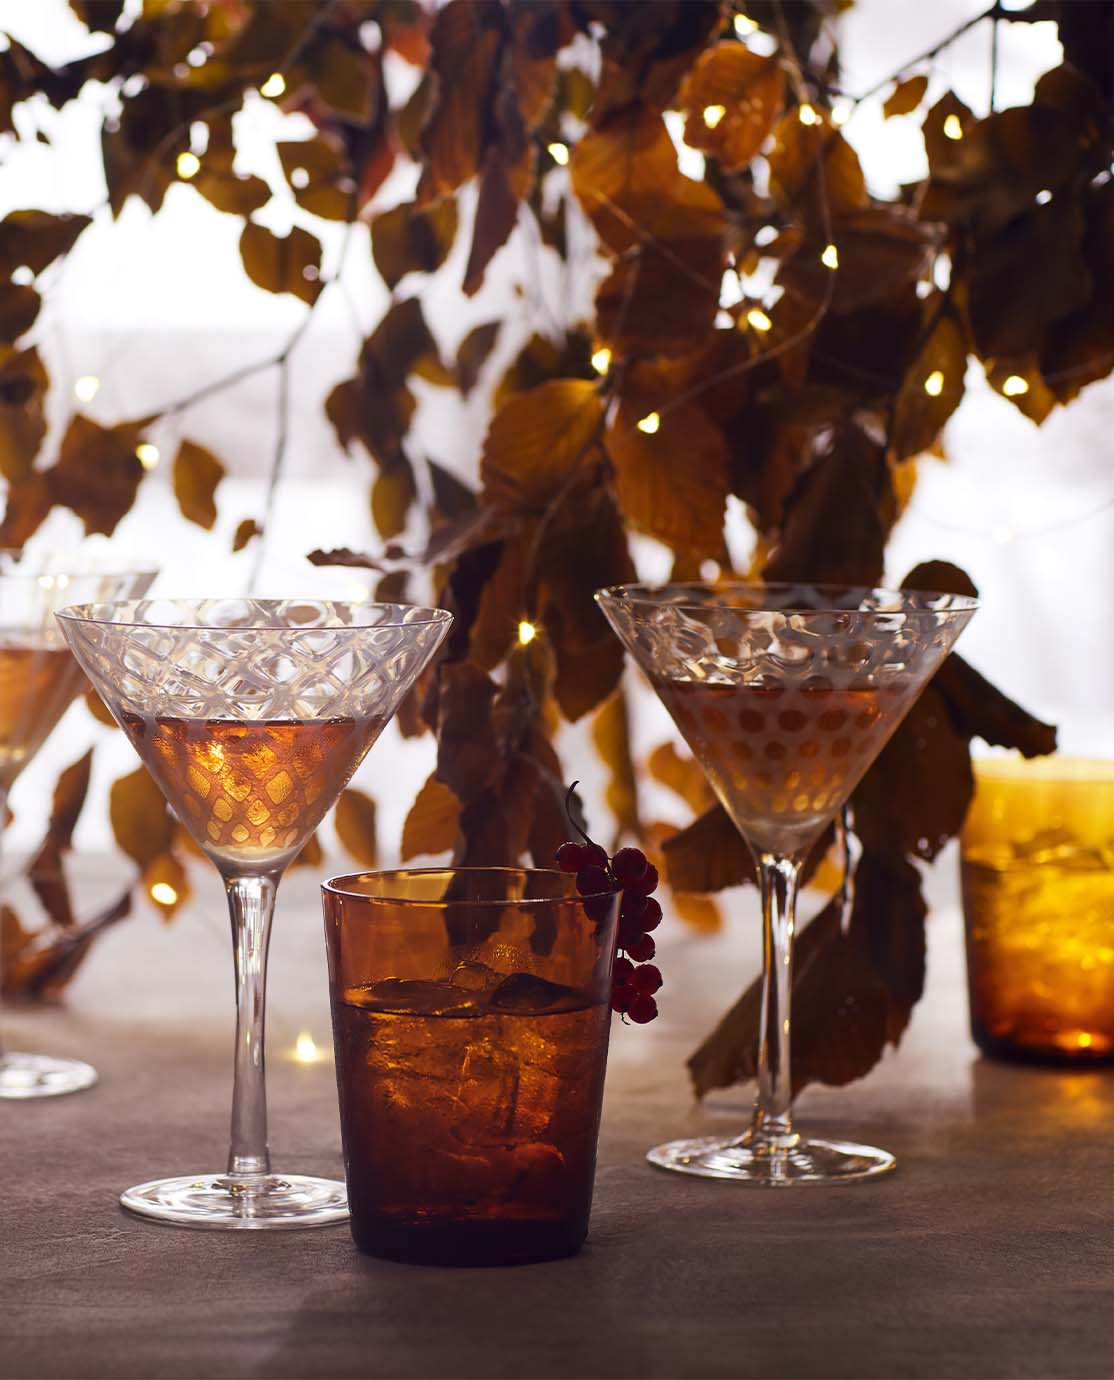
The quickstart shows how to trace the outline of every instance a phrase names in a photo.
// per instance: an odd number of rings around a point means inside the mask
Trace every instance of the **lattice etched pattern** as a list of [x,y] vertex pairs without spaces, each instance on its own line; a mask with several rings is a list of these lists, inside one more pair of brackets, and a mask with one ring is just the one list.
[[790,853],[808,845],[842,805],[895,730],[974,612],[975,601],[957,596],[797,585],[625,587],[597,596],[609,621],[650,679],[740,831],[759,849]]
[[61,620],[75,655],[113,711],[184,824],[223,870],[281,866],[299,849],[327,811],[441,641],[451,620],[444,611],[396,605],[358,605],[311,601],[212,600],[199,603],[155,600],[112,605],[88,605],[67,610]]

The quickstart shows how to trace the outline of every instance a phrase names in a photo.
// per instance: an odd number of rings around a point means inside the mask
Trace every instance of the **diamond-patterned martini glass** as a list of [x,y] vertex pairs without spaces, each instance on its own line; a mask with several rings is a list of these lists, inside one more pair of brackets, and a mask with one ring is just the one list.
[[[84,684],[81,671],[68,650],[55,621],[55,610],[76,598],[97,599],[129,597],[144,594],[154,579],[154,571],[112,572],[81,564],[80,559],[35,561],[16,551],[0,551],[0,821],[4,818],[9,790],[49,735]],[[96,1071],[84,1061],[5,1050],[0,1046],[0,1099],[32,1099],[82,1090],[96,1082]]]
[[344,1183],[269,1171],[264,1074],[264,1010],[267,949],[276,888],[284,870],[309,838],[443,639],[452,617],[443,610],[396,605],[232,598],[200,601],[156,600],[80,605],[58,614],[70,647],[162,789],[170,805],[221,874],[226,886],[232,925],[237,995],[237,1026],[230,1152],[227,1172],[183,1176],[142,1184],[123,1193],[120,1203],[134,1213],[185,1226],[252,1229],[322,1225],[348,1217]]
[[602,610],[661,698],[756,860],[760,878],[764,929],[764,964],[756,1104],[751,1127],[742,1135],[672,1142],[649,1152],[651,1163],[681,1172],[771,1186],[851,1180],[883,1173],[896,1163],[888,1152],[848,1142],[804,1139],[792,1127],[790,1062],[790,991],[796,892],[803,858],[886,744],[975,611],[975,599],[950,595],[801,585],[673,585],[659,587],[628,585],[598,592]]

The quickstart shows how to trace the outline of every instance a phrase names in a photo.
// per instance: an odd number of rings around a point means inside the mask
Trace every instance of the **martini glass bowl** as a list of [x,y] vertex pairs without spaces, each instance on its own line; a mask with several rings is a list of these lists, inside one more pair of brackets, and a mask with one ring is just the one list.
[[[0,820],[5,816],[9,791],[85,684],[81,671],[70,654],[55,621],[55,610],[74,599],[108,599],[142,595],[154,580],[154,571],[112,572],[74,559],[39,562],[16,551],[0,551]],[[96,1083],[96,1071],[85,1061],[5,1050],[0,1044],[0,1100],[25,1100],[79,1091]]]
[[137,1214],[187,1227],[257,1229],[324,1225],[348,1218],[345,1184],[307,1176],[271,1174],[268,1145],[264,1067],[265,969],[275,894],[281,875],[312,834],[440,644],[452,619],[443,610],[391,604],[229,598],[196,601],[163,599],[79,605],[58,614],[69,645],[180,819],[219,872],[226,886],[232,928],[237,1008],[231,1138],[227,1172],[195,1174],[142,1184],[123,1193],[121,1205]]
[[763,912],[763,975],[756,1104],[750,1129],[733,1137],[675,1141],[648,1152],[651,1163],[679,1172],[769,1186],[851,1181],[886,1172],[896,1163],[886,1151],[847,1142],[802,1138],[792,1125],[790,997],[796,896],[803,859],[883,748],[976,610],[975,599],[948,594],[789,584],[627,585],[597,592],[599,607],[658,693],[756,861]]

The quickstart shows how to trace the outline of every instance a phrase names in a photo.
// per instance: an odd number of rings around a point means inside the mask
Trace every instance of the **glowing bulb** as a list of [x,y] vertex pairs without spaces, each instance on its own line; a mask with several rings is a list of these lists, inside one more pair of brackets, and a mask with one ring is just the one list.
[[743,38],[755,32],[759,27],[758,23],[750,17],[743,14],[736,14],[733,22],[735,31],[738,36]]
[[715,104],[704,107],[703,114],[703,119],[706,126],[710,129],[716,128],[726,114],[726,108],[721,104]]
[[839,260],[837,248],[834,244],[829,243],[825,248],[820,257],[822,265],[834,271],[839,267]]
[[195,176],[201,167],[200,159],[192,152],[187,151],[178,155],[176,162],[176,167],[178,174],[182,179],[187,180]]
[[598,374],[606,374],[610,366],[612,354],[609,348],[605,347],[600,347],[591,355],[591,364]]
[[841,100],[833,103],[830,114],[833,124],[838,126],[843,124],[849,119],[853,109],[851,103],[845,100]]
[[74,395],[82,402],[91,402],[98,392],[100,387],[100,380],[95,376],[81,376],[76,380],[74,386]]
[[168,907],[178,903],[178,893],[174,887],[165,882],[157,882],[152,884],[149,890],[151,897],[157,904]]
[[1006,397],[1021,396],[1029,391],[1029,385],[1026,379],[1017,375],[1010,375],[1005,380],[1002,386],[1002,391]]
[[532,642],[537,637],[537,630],[534,624],[526,620],[521,620],[518,626],[518,640],[520,645],[525,646]]
[[150,471],[157,467],[160,459],[160,453],[157,447],[150,443],[142,443],[136,447],[135,454],[144,470]]
[[820,118],[814,107],[809,103],[805,102],[800,105],[798,109],[798,117],[801,124],[808,126],[812,126],[820,123]]
[[929,396],[934,397],[940,396],[943,390],[945,380],[943,372],[939,370],[934,370],[924,381],[924,390]]
[[568,147],[564,143],[558,142],[552,142],[547,147],[549,153],[554,162],[559,166],[567,166],[570,156]]
[[645,434],[650,435],[656,434],[660,427],[660,416],[657,411],[652,411],[640,419],[636,424],[638,429]]
[[286,83],[282,74],[274,71],[259,88],[260,94],[266,98],[274,99],[279,97],[286,91]]
[[749,325],[758,332],[768,332],[772,327],[772,321],[766,313],[759,308],[752,308],[747,312],[746,319]]
[[1084,1032],[1080,1032],[1077,1036],[1077,1045],[1081,1048],[1088,1048],[1092,1045],[1093,1041],[1091,1034]]
[[300,1063],[309,1064],[317,1062],[321,1057],[315,1041],[309,1032],[301,1032],[297,1037],[294,1050],[294,1060]]
[[957,115],[952,113],[945,118],[943,125],[943,132],[946,137],[952,140],[958,141],[964,137],[962,125]]
[[1048,189],[1043,189],[1037,193],[1035,200],[1036,204],[1043,206],[1048,204],[1052,198],[1052,192]]

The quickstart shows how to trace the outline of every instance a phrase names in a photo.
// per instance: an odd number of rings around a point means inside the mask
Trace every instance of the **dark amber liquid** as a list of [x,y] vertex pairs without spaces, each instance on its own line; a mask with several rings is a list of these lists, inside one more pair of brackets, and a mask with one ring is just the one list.
[[237,721],[125,716],[124,728],[177,814],[203,848],[220,862],[252,868],[279,864],[300,849],[332,804],[380,732],[386,720],[341,718],[303,721]]
[[10,634],[0,634],[0,724],[0,789],[6,792],[65,712],[83,682],[80,670],[67,648],[16,641]]
[[404,1000],[387,995],[391,982],[352,992],[334,1007],[337,1068],[353,1238],[369,1254],[426,1263],[459,1264],[519,1263],[568,1255],[578,1250],[586,1236],[590,1211],[610,1012],[579,993],[547,983],[539,1000],[530,1000],[530,978],[517,973],[508,982],[526,981],[525,1000],[500,1010],[498,994],[470,993],[449,983],[394,983]]
[[831,819],[875,759],[908,704],[909,694],[890,688],[822,688],[802,686],[771,687],[688,681],[657,681],[656,688],[720,798],[742,832],[758,846],[786,847],[786,835],[796,834],[807,843]]

